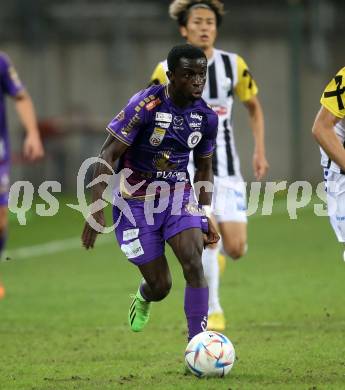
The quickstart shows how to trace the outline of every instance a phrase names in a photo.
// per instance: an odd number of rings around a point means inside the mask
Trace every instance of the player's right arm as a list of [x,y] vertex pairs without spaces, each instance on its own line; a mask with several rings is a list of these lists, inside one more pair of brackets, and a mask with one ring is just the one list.
[[[102,175],[111,175],[114,173],[106,166],[114,167],[116,162],[126,150],[134,141],[140,128],[145,122],[145,97],[139,93],[132,98],[124,109],[108,124],[107,129],[109,135],[102,147],[99,157],[103,160],[96,164],[93,179],[97,179]],[[98,233],[86,220],[82,236],[82,244],[86,249],[93,248]],[[101,180],[92,187],[92,204],[102,199],[102,197],[107,185],[108,184]],[[103,209],[91,211],[91,215],[100,226],[105,226],[105,222]]]
[[320,100],[322,106],[316,117],[312,130],[313,135],[318,143],[324,150],[331,160],[340,166],[342,170],[345,170],[345,149],[335,132],[334,127],[339,121],[345,117],[345,66],[327,86]]
[[[129,146],[109,134],[105,142],[102,147],[99,157],[109,165],[113,167],[117,161]],[[82,234],[82,244],[86,249],[93,248],[98,233],[86,220]],[[92,191],[91,195],[93,204],[99,200],[101,200],[107,185],[104,181],[100,181],[92,187]],[[112,171],[104,163],[98,162],[95,167],[93,179],[100,177],[100,175],[112,175]],[[103,209],[99,210],[91,211],[91,215],[99,225],[105,227],[105,221]]]
[[26,131],[26,135],[23,148],[24,156],[30,161],[32,161],[43,157],[44,151],[39,133],[35,111],[30,95],[25,89],[11,61],[7,55],[0,53],[0,63],[1,83],[4,91],[14,99],[15,103],[15,107],[19,117]]
[[312,130],[313,135],[316,140],[320,146],[324,149],[329,158],[341,167],[341,169],[345,171],[345,150],[339,138],[334,131],[334,126],[342,119],[329,112],[327,108],[322,106],[316,117]]

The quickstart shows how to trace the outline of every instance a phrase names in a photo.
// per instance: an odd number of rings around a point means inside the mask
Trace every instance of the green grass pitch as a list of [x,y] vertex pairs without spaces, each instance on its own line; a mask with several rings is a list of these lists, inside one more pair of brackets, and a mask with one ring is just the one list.
[[221,282],[221,297],[229,327],[224,333],[233,341],[238,358],[230,375],[222,379],[200,379],[184,374],[183,355],[186,344],[185,321],[183,309],[184,283],[176,260],[168,248],[167,252],[173,275],[173,287],[169,296],[162,302],[153,305],[151,320],[143,333],[133,334],[126,323],[130,294],[135,292],[140,278],[136,268],[128,263],[111,237],[102,237],[95,250],[87,252],[75,245],[76,240],[64,250],[48,249],[45,254],[19,255],[18,248],[41,244],[51,241],[69,239],[79,236],[82,228],[82,218],[75,212],[64,207],[57,216],[44,218],[33,215],[26,227],[21,227],[12,219],[10,233],[9,252],[14,254],[12,260],[0,264],[0,275],[6,287],[6,297],[0,303],[0,389],[186,389],[345,389],[345,311],[344,298],[345,265],[342,259],[342,249],[337,242],[326,218],[316,217],[310,208],[300,211],[298,221],[289,220],[287,213],[276,212],[271,216],[252,216],[249,225],[249,251],[246,257],[237,262],[230,261]]

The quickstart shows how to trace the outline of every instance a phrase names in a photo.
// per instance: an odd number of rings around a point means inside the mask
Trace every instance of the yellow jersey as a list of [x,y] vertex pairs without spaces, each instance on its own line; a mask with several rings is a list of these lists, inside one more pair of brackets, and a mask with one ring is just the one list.
[[[335,126],[334,129],[337,135],[345,148],[345,67],[339,71],[333,79],[329,82],[324,91],[320,100],[322,106],[323,106],[335,116],[341,119]],[[331,161],[325,152],[321,147],[321,165],[326,168],[339,173],[341,170],[339,166],[335,162]]]

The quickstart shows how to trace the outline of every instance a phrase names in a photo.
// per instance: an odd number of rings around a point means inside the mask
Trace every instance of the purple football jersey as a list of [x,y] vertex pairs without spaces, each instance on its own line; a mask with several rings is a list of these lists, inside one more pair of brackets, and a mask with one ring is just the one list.
[[187,167],[191,150],[196,154],[202,157],[207,157],[212,155],[215,145],[218,123],[217,114],[201,99],[196,100],[192,105],[183,109],[174,105],[168,94],[167,85],[156,85],[139,92],[130,99],[126,107],[109,123],[107,130],[117,139],[129,146],[119,160],[118,171],[124,168],[130,168],[133,172],[127,181],[131,186],[144,181],[140,188],[130,195],[134,197],[145,196],[147,187],[151,183],[158,180],[167,181],[172,191],[176,182],[186,182],[186,188],[191,188]]
[[19,91],[23,89],[23,86],[10,60],[6,54],[0,52],[0,162],[4,162],[9,161],[9,140],[6,117],[6,110],[5,99],[7,95],[15,96]]

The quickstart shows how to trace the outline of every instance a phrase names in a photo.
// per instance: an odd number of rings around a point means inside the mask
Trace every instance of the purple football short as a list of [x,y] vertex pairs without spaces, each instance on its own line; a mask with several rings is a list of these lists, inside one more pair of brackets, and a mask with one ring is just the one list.
[[[190,201],[188,192],[178,196],[180,201],[173,202],[173,196],[165,197],[166,209],[160,212],[152,213],[152,207],[157,207],[158,203],[157,199],[151,202],[134,199],[126,199],[136,224],[132,224],[123,212],[119,222],[120,211],[117,206],[113,206],[113,220],[115,224],[115,231],[116,237],[121,249],[128,259],[128,260],[136,265],[142,265],[156,259],[164,254],[165,242],[172,237],[185,230],[192,228],[197,228],[201,229],[201,217],[196,210],[197,208],[195,201]],[[173,215],[179,213],[181,215]]]
[[0,163],[0,206],[6,206],[8,205],[9,191],[9,164],[7,163]]

